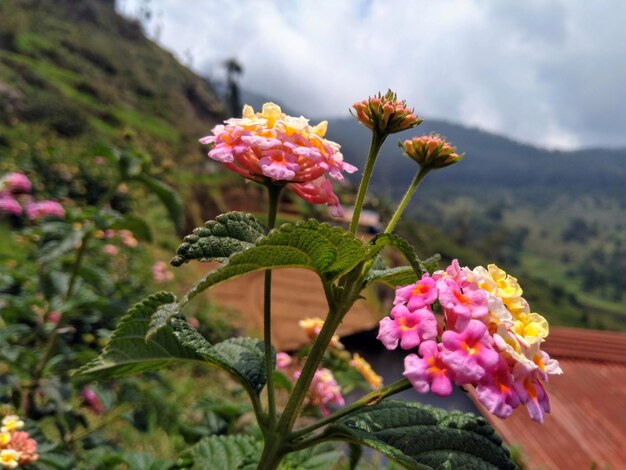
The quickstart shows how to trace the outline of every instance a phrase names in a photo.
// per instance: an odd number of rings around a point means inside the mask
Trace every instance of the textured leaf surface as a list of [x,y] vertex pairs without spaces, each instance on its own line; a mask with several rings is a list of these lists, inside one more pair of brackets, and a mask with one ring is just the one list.
[[374,407],[364,409],[340,420],[328,427],[325,432],[328,436],[366,445],[379,451],[410,469],[461,470],[514,470],[517,466],[510,460],[508,452],[502,445],[502,441],[482,417],[478,417],[469,413],[451,412],[416,403],[387,400]]
[[[383,263],[378,264],[378,261],[367,275],[366,283],[375,282],[381,282],[393,288],[414,283],[417,281],[418,277],[414,269],[409,266],[404,266],[389,268],[385,267]],[[441,256],[436,254],[421,262],[423,266],[431,275],[437,269]]]
[[172,317],[180,315],[180,305],[176,302],[164,304],[159,306],[151,317],[148,330],[146,334],[146,340],[148,340],[155,335],[158,330],[166,326]]
[[186,452],[191,458],[193,462],[192,470],[215,470],[219,469],[230,470],[239,470],[252,461],[257,461],[260,455],[262,443],[251,436],[239,435],[231,435],[227,436],[211,436],[201,440],[193,446]]
[[331,470],[343,468],[344,453],[328,443],[325,443],[320,445],[287,455],[279,466],[278,470]]
[[194,229],[192,234],[185,237],[176,254],[170,263],[174,266],[179,266],[191,260],[198,260],[204,262],[213,260],[224,261],[231,255],[252,247],[256,241],[267,233],[267,229],[250,214],[239,212],[231,212],[217,216],[214,220],[206,222],[205,226]]
[[[208,362],[215,364],[231,373],[251,391],[256,394],[260,393],[266,382],[266,375],[264,365],[264,347],[263,342],[253,338],[242,337],[228,339],[213,346],[182,318],[173,318],[170,323],[176,337],[180,344],[192,350]],[[275,358],[275,351],[271,352]]]
[[363,259],[368,253],[364,245],[351,234],[344,232],[341,228],[319,223],[315,219],[296,224],[286,224],[257,241],[256,245],[243,252],[231,256],[226,264],[211,273],[192,288],[184,302],[190,299],[205,289],[222,282],[250,272],[271,268],[290,267],[299,267],[309,269],[317,273],[324,282],[330,282],[351,269]]
[[378,235],[369,242],[370,258],[379,254],[385,247],[392,246],[396,248],[404,255],[416,274],[420,276],[427,271],[420,259],[416,256],[413,246],[403,238],[395,234],[390,234],[384,233]]
[[79,374],[88,375],[94,378],[113,378],[159,369],[176,361],[203,361],[203,357],[198,354],[191,348],[180,343],[175,336],[171,327],[167,326],[161,329],[147,341],[145,337],[152,316],[160,306],[174,303],[177,299],[173,294],[166,292],[161,292],[152,295],[133,306],[121,320],[109,343],[104,349],[100,356],[78,370]]
[[381,282],[393,288],[400,286],[407,285],[416,282],[417,276],[413,268],[406,266],[391,268],[377,270],[373,269],[369,272],[366,281],[367,283],[374,282]]

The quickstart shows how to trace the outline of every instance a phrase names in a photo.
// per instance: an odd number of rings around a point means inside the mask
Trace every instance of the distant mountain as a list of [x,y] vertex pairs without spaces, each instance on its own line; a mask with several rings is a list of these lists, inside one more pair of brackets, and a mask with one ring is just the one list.
[[[470,196],[485,195],[486,191],[499,189],[529,192],[534,191],[544,194],[559,192],[570,194],[585,192],[598,192],[622,198],[626,181],[626,149],[587,149],[575,151],[552,151],[516,142],[510,139],[473,128],[438,120],[425,120],[418,128],[389,137],[381,152],[372,183],[383,192],[394,197],[401,195],[415,174],[415,163],[403,156],[397,145],[398,141],[433,132],[441,134],[467,157],[458,164],[435,173],[425,180],[425,188],[437,188],[456,195],[462,192]],[[369,131],[353,119],[329,119],[328,138],[341,143],[346,159],[360,167],[364,165],[369,143]]]
[[[372,183],[379,193],[394,198],[400,197],[415,174],[415,163],[403,156],[397,145],[398,141],[434,132],[442,135],[467,157],[459,164],[436,173],[425,180],[423,191],[442,191],[451,196],[462,194],[473,197],[484,197],[487,191],[501,190],[526,193],[525,197],[540,203],[542,199],[552,197],[557,193],[574,195],[586,192],[597,193],[623,199],[626,185],[626,149],[586,149],[574,151],[553,151],[522,143],[491,133],[442,120],[425,118],[423,123],[415,129],[389,137],[382,149]],[[345,159],[363,169],[370,141],[370,132],[351,117],[329,119],[328,138],[341,144]],[[250,104],[257,110],[267,101],[277,102],[288,115],[301,115],[283,103],[254,92],[242,90],[242,103]],[[351,182],[358,183],[360,172],[350,178]],[[312,118],[311,122],[318,122],[321,118]]]

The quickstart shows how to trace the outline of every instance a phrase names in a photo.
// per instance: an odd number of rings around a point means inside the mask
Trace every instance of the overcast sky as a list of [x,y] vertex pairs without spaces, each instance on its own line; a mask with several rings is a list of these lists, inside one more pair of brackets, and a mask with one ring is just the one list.
[[441,118],[507,135],[521,141],[554,148],[626,145],[626,2],[622,0],[438,0],[237,0],[118,0],[119,7],[125,14],[136,15],[141,4],[148,4],[154,15],[147,25],[148,34],[157,40],[198,72],[218,78],[224,73],[221,65],[226,58],[236,58],[244,67],[242,87],[269,96],[310,117],[345,116],[351,103],[391,87],[422,117]]

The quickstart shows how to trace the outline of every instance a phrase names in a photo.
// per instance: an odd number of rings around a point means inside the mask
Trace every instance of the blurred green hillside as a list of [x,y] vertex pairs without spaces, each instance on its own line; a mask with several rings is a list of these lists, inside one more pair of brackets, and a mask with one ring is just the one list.
[[[145,37],[140,24],[117,15],[110,0],[1,0],[0,5],[0,172],[16,168],[28,161],[30,172],[45,167],[63,176],[66,165],[90,165],[94,143],[103,142],[143,149],[153,158],[153,173],[177,187],[186,203],[187,231],[235,203],[239,209],[258,211],[259,195],[251,185],[244,185],[237,179],[216,171],[219,166],[208,161],[197,139],[225,117],[224,107],[206,81],[177,62],[173,56]],[[412,218],[401,229],[425,257],[438,250],[447,260],[458,256],[465,265],[486,264],[490,259],[518,274],[532,306],[556,323],[614,329],[624,327],[624,254],[626,250],[623,195],[626,154],[623,150],[593,150],[581,152],[550,152],[447,122],[427,120],[417,131],[440,131],[468,156],[460,165],[430,175],[412,207]],[[384,216],[416,171],[411,161],[400,156],[393,138],[384,148],[373,182],[381,197],[369,203]],[[342,145],[346,159],[361,167],[369,141],[368,132],[353,120],[330,120],[329,137]],[[296,207],[305,216],[321,210],[299,203]],[[158,224],[158,213],[152,214],[149,199],[144,210]],[[352,195],[348,190],[341,198],[347,203]],[[175,239],[165,244],[175,247]]]

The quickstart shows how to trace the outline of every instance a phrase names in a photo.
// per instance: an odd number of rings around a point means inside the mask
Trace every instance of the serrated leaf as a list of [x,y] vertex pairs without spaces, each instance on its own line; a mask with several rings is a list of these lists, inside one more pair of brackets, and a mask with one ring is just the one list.
[[280,464],[277,470],[331,470],[343,468],[342,461],[345,457],[343,452],[327,442],[319,445],[296,452],[288,454]]
[[193,462],[192,469],[197,470],[213,470],[218,469],[239,470],[252,461],[259,461],[262,443],[251,436],[241,435],[229,435],[227,436],[212,436],[204,438],[187,450],[185,454],[190,456]]
[[116,220],[111,224],[110,229],[119,230],[123,229],[131,231],[136,238],[141,241],[152,242],[152,231],[146,221],[139,217],[128,214]]
[[367,283],[374,282],[380,282],[385,284],[392,288],[399,286],[407,285],[416,282],[417,276],[413,268],[406,266],[391,268],[378,270],[372,269],[368,274],[366,280]]
[[121,320],[109,343],[104,349],[100,356],[79,369],[76,373],[89,376],[95,379],[110,379],[152,370],[156,370],[178,361],[195,361],[204,362],[204,358],[198,354],[191,348],[180,343],[176,338],[171,327],[167,326],[161,329],[149,340],[145,339],[151,317],[161,305],[174,303],[177,299],[173,294],[166,292],[161,292],[152,295],[133,306]]
[[160,305],[151,316],[149,327],[146,333],[146,340],[150,339],[162,328],[168,325],[171,318],[180,314],[180,305],[176,302]]
[[430,470],[456,469],[473,470],[514,470],[517,466],[510,460],[508,451],[503,447],[501,440],[483,418],[470,413],[452,412],[416,403],[390,400],[385,400],[375,407],[365,408],[337,421],[326,429],[324,433],[327,437],[355,442],[374,448],[409,469]]
[[405,257],[417,275],[420,276],[427,271],[420,259],[416,256],[414,249],[410,243],[403,238],[395,234],[386,233],[382,233],[373,238],[370,242],[368,246],[371,258],[378,255],[385,247],[392,246],[398,249]]
[[[214,364],[224,369],[233,375],[252,393],[259,394],[266,382],[266,376],[264,364],[264,346],[263,342],[253,338],[241,337],[228,339],[213,346],[182,318],[174,318],[169,322],[176,338],[180,344],[192,350],[206,361]],[[273,360],[275,363],[275,351],[272,351]]]
[[176,230],[180,233],[184,226],[184,214],[181,200],[177,192],[172,188],[166,184],[150,176],[143,173],[141,173],[135,176],[135,179],[142,182],[150,191],[156,195],[167,210],[170,218],[174,224]]
[[423,266],[425,267],[427,271],[431,274],[438,269],[438,266],[441,259],[441,255],[437,253],[422,261]]
[[295,224],[285,224],[259,240],[254,246],[245,251],[231,256],[226,264],[211,273],[194,286],[183,300],[183,304],[205,289],[230,279],[255,271],[274,268],[297,267],[315,271],[324,283],[329,283],[358,264],[369,253],[364,245],[351,234],[338,227],[320,223],[315,220]]
[[214,220],[206,222],[204,227],[199,227],[193,230],[192,234],[185,237],[177,250],[177,254],[171,261],[172,266],[178,266],[195,259],[204,262],[215,260],[222,262],[230,256],[253,246],[256,241],[267,233],[267,229],[250,214],[239,212],[231,212],[217,216]]

